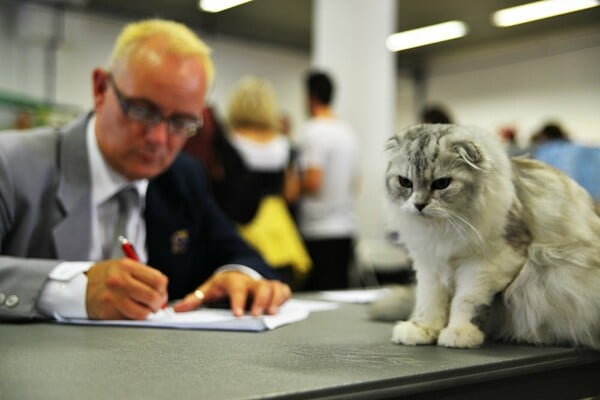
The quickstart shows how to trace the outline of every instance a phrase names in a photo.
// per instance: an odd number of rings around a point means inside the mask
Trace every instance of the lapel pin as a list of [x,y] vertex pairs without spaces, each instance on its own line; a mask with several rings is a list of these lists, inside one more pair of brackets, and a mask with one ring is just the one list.
[[189,241],[189,233],[187,229],[183,229],[175,232],[171,237],[171,250],[172,254],[183,254],[187,252],[188,245]]

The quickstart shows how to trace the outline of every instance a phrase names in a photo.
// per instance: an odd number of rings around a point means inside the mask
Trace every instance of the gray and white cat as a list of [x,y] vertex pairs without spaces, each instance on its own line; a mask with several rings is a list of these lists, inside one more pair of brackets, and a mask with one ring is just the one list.
[[547,345],[572,345],[600,349],[600,217],[595,213],[593,201],[587,192],[564,174],[540,162],[523,158],[510,159],[496,137],[477,128],[453,125],[414,125],[388,140],[386,148],[389,159],[386,178],[392,220],[411,256],[417,279],[414,309],[408,320],[397,322],[393,329],[393,342],[411,345],[436,343],[441,346],[467,348],[479,347],[487,335],[497,339]]

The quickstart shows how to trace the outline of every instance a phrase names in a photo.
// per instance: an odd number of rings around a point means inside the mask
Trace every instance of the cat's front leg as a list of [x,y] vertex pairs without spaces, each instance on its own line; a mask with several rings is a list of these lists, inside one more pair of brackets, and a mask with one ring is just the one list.
[[442,286],[438,279],[434,276],[417,270],[417,281],[415,307],[411,318],[407,321],[401,321],[397,322],[392,331],[392,342],[399,344],[413,345],[426,344],[432,344],[436,342],[440,331],[446,324],[448,315],[448,293],[446,288]]
[[485,339],[485,335],[479,327],[473,323],[474,320],[479,319],[481,311],[488,308],[492,300],[494,293],[493,286],[486,283],[486,279],[472,272],[458,279],[456,283],[456,290],[451,303],[450,313],[448,325],[441,331],[438,340],[438,345],[447,347],[458,348],[476,348],[481,346]]

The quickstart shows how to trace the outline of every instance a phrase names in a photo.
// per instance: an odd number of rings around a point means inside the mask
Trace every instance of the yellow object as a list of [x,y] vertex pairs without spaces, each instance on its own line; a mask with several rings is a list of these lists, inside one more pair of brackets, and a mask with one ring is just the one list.
[[245,225],[237,225],[240,233],[244,239],[258,251],[269,264],[275,268],[287,266],[292,266],[295,279],[302,281],[306,276],[312,267],[312,262],[305,248],[302,240],[283,198],[275,196],[270,196],[263,199],[253,220]]

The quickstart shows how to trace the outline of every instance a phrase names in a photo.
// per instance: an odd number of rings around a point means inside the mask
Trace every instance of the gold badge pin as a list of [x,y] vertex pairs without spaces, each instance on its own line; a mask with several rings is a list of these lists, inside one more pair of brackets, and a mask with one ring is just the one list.
[[188,230],[179,230],[174,233],[171,238],[171,250],[172,254],[183,254],[187,252],[188,245],[189,239],[189,234]]

